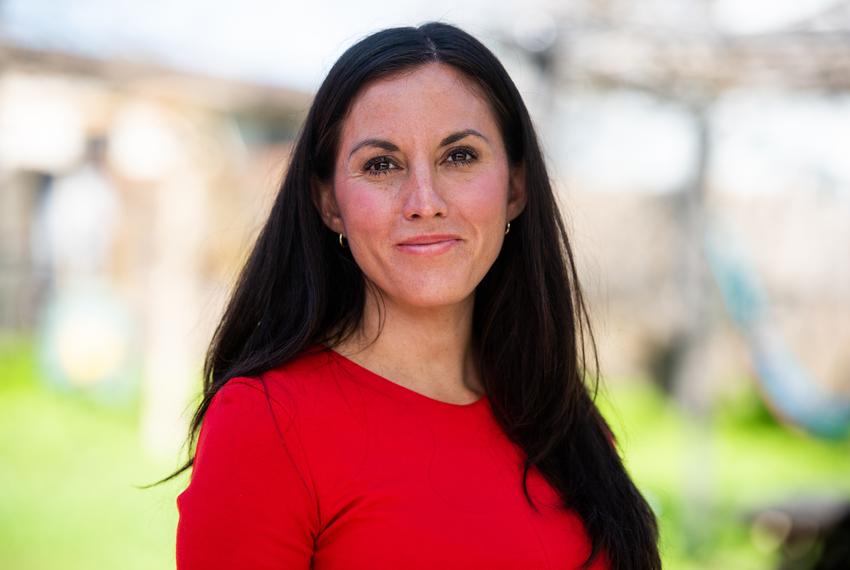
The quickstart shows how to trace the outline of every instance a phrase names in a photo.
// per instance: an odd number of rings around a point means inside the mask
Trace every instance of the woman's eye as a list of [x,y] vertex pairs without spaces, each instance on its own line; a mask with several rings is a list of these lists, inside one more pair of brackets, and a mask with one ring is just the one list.
[[388,174],[390,170],[397,168],[387,157],[378,157],[367,162],[364,166],[364,170],[370,175],[384,175]]
[[461,166],[466,165],[476,159],[476,155],[469,149],[457,149],[450,152],[446,159],[447,162],[453,166]]

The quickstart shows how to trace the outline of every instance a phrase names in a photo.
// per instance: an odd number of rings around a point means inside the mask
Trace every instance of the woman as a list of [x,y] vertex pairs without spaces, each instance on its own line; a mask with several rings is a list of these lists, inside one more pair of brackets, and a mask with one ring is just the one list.
[[607,427],[583,381],[586,316],[570,248],[527,110],[504,68],[481,43],[456,27],[432,22],[421,27],[388,29],[362,40],[343,54],[319,89],[295,147],[284,182],[213,339],[206,362],[204,396],[192,424],[191,436],[199,433],[190,484],[179,498],[178,568],[602,568],[659,569],[655,517],[623,468]]

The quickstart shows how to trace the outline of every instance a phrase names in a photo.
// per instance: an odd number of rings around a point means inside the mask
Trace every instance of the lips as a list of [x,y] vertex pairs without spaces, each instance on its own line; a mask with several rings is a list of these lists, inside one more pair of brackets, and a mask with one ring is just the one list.
[[397,248],[405,253],[431,255],[435,255],[449,251],[458,244],[462,240],[459,236],[452,234],[428,234],[411,237],[397,244]]

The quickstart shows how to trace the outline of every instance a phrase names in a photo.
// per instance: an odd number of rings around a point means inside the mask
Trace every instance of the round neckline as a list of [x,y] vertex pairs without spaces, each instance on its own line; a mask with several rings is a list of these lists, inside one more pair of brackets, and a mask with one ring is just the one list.
[[363,366],[329,347],[325,347],[332,357],[360,377],[366,378],[374,385],[382,389],[410,400],[422,402],[446,409],[455,409],[460,410],[477,408],[486,403],[488,395],[484,394],[474,401],[466,404],[460,404],[439,400],[426,395],[401,385]]

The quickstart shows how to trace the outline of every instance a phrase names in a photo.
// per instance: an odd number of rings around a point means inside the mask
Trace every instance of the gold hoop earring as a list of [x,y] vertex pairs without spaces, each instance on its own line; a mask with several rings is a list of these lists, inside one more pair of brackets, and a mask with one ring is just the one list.
[[339,233],[339,246],[344,249],[346,247],[344,243],[344,235],[341,233]]
[[507,222],[506,228],[505,231],[505,235],[507,235],[509,233],[511,225],[510,222]]

